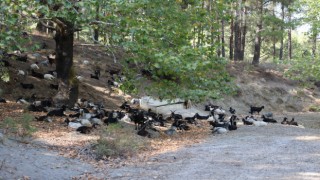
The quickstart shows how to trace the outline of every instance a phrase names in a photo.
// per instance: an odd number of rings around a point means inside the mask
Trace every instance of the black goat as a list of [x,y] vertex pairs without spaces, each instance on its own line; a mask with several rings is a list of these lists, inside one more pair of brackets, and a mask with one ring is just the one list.
[[287,117],[284,117],[283,122],[282,120],[281,124],[288,124]]
[[31,70],[31,76],[41,79],[44,79],[44,74],[36,72],[33,70]]
[[99,80],[99,76],[92,74],[90,74],[90,76],[91,78]]
[[1,60],[0,58],[0,66],[8,67],[12,65],[6,60]]
[[258,107],[256,107],[250,106],[250,109],[249,113],[252,114],[255,112],[257,112],[259,114],[262,110],[263,108],[264,110],[264,106]]
[[236,112],[236,110],[231,107],[230,106],[229,111],[231,114],[235,114]]
[[210,104],[209,105],[205,105],[205,111],[211,111],[219,108],[219,106]]
[[146,121],[151,120],[153,119],[151,117],[147,116],[147,112],[143,111],[141,111],[133,113],[131,117],[130,116],[131,120],[133,120],[135,124],[135,130],[139,130],[145,123]]
[[51,57],[51,55],[47,55],[47,58],[51,66],[53,65],[51,64],[55,64],[55,60],[56,62],[55,57],[53,57],[55,58]]
[[53,89],[58,90],[59,86],[60,85],[49,84],[51,85],[49,85],[51,89]]
[[277,121],[271,118],[268,118],[263,115],[262,114],[262,118],[264,122],[271,123],[277,123]]
[[116,111],[111,111],[113,112],[110,112],[108,116],[104,121],[104,124],[105,122],[108,126],[110,123],[118,123],[119,115]]
[[63,117],[61,116],[66,116],[64,113],[65,109],[66,111],[66,106],[64,105],[60,108],[52,110],[47,113],[47,116],[58,116]]
[[42,106],[41,105],[37,106],[33,104],[31,104],[28,106],[28,110],[30,111],[37,112],[48,112],[47,109]]
[[298,126],[298,123],[294,121],[294,118],[292,118],[292,120],[287,123],[290,125]]
[[0,97],[0,103],[6,103],[6,100]]
[[120,107],[122,109],[129,109],[130,106],[126,100]]
[[173,113],[176,111],[171,111],[171,116],[170,117],[175,120],[180,119],[180,120],[184,118],[182,116],[181,114],[177,114]]
[[194,117],[186,117],[183,119],[187,121],[187,123],[192,124],[197,124],[196,117],[196,115],[192,116]]
[[203,116],[202,116],[197,113],[196,112],[195,116],[197,119],[202,120],[207,120],[210,116],[211,115]]
[[173,123],[172,122],[172,126],[174,126],[179,130],[186,130],[184,131],[190,130],[190,127],[185,123],[187,122],[181,119],[175,119]]
[[77,131],[83,134],[88,134],[94,129],[92,128],[96,128],[96,124],[93,124],[92,127],[84,126],[82,126],[78,128],[77,128],[76,132]]
[[31,84],[20,83],[21,86],[25,89],[32,89],[35,87],[33,86],[35,85]]

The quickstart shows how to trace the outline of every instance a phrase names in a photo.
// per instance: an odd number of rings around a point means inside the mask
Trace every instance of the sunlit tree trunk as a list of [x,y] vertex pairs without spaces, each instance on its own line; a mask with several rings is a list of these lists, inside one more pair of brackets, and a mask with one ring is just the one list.
[[263,10],[263,0],[259,0],[258,4],[259,9],[258,12],[259,16],[259,20],[256,27],[256,34],[254,46],[254,55],[252,63],[254,65],[258,65],[260,61],[261,45],[262,44],[261,37],[262,26]]
[[[282,60],[283,58],[284,41],[284,36],[282,34],[280,44],[279,56],[279,59]],[[284,5],[282,2],[281,7],[282,22],[284,23],[285,13],[284,9]],[[284,25],[281,25],[281,31],[283,34],[284,29]]]

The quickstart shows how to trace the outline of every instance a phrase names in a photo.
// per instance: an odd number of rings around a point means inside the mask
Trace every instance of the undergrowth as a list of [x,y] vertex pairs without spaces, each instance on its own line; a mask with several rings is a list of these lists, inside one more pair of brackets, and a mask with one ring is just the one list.
[[31,121],[33,121],[34,117],[31,115],[27,113],[26,113],[21,116],[22,117],[17,118],[7,117],[2,121],[0,123],[0,127],[3,131],[4,134],[8,136],[13,136],[18,137],[23,139],[31,137],[32,135],[36,130],[37,129],[32,126],[31,125]]
[[97,159],[104,159],[108,157],[127,157],[131,156],[135,154],[140,150],[145,148],[148,147],[149,142],[146,139],[142,138],[137,138],[137,136],[133,136],[131,131],[130,131],[126,128],[125,128],[119,123],[115,124],[111,124],[101,133],[96,145],[94,146]]

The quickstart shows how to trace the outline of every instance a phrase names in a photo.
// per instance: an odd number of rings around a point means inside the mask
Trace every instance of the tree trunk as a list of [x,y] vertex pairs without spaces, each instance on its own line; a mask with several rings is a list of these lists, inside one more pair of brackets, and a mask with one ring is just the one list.
[[311,30],[313,31],[312,34],[312,43],[313,41],[312,46],[312,54],[315,59],[317,55],[316,50],[317,52],[317,40],[318,32],[317,34],[316,30]]
[[229,51],[230,49],[229,54],[229,59],[232,60],[233,60],[234,44],[233,40],[234,38],[234,24],[233,17],[231,17],[230,27],[230,31],[229,46]]
[[[94,38],[95,42],[93,43],[97,44],[99,40],[99,29],[97,26],[94,30]],[[98,22],[99,20],[99,8],[100,10],[99,5],[97,5],[96,10],[96,18],[95,18]]]
[[[288,30],[288,60],[291,60],[292,58],[292,30],[291,25]],[[289,13],[289,20],[288,20],[290,24],[291,22],[291,13]]]
[[240,17],[242,0],[238,0],[237,8],[236,13],[234,25],[234,61],[240,61],[241,47],[241,30],[240,23],[241,19]]
[[262,42],[261,41],[262,22],[263,14],[263,0],[260,0],[259,3],[259,13],[258,11],[260,18],[259,16],[259,20],[257,24],[256,31],[256,35],[254,49],[254,55],[252,63],[254,65],[258,65],[260,60],[260,56],[261,46]]
[[222,20],[221,23],[221,53],[222,57],[223,57],[227,56],[225,54],[225,36],[224,38],[225,34],[224,25],[224,20]]
[[[242,20],[243,18],[242,32],[241,43],[241,47],[240,60],[242,60],[243,62],[244,58],[245,49],[246,41],[247,25],[246,14],[247,16],[247,10],[245,5],[243,8],[243,13],[242,11],[243,16]],[[243,3],[244,5],[246,1],[246,0],[244,0]]]
[[74,30],[74,25],[70,22],[65,21],[62,19],[57,19],[56,22],[57,24],[56,29],[56,33],[54,38],[56,43],[56,66],[57,76],[59,83],[59,89],[57,95],[53,98],[56,106],[60,106],[65,105],[73,106],[77,99],[77,95],[78,89],[78,84],[74,77],[74,72],[72,68],[73,64],[73,52]]
[[[279,59],[282,60],[283,58],[284,41],[283,35],[282,34],[281,39],[280,46]],[[282,2],[281,7],[282,16],[282,20],[283,24],[285,22],[284,20],[285,14],[284,9],[284,5]],[[285,25],[281,25],[281,31],[283,34],[284,28],[283,26]]]
[[[277,59],[276,58],[276,37],[277,36],[273,35],[272,42],[273,40],[273,49],[272,47],[273,51],[272,53],[273,55],[273,60]],[[276,17],[275,13],[276,3],[277,2],[273,1],[273,16]],[[275,33],[275,27],[276,29],[275,25],[272,25],[272,30],[273,34],[276,34]]]

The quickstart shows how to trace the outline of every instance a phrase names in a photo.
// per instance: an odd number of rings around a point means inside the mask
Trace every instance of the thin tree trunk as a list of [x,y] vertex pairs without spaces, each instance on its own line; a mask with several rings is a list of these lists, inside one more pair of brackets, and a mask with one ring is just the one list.
[[[273,52],[272,51],[273,56],[273,60],[277,59],[276,58],[276,37],[277,36],[273,35],[272,42],[273,40],[273,48],[272,46]],[[273,1],[273,16],[276,17],[275,13],[276,3],[277,2]],[[275,33],[275,25],[272,25],[272,30],[273,34],[276,34]]]
[[232,60],[233,60],[234,44],[234,40],[233,42],[234,38],[234,21],[232,16],[231,18],[230,27],[230,31],[229,46],[229,51],[230,49],[229,54],[229,59]]
[[[292,30],[291,25],[288,30],[288,60],[291,60],[292,58]],[[288,20],[290,24],[291,22],[291,14],[289,11],[289,17],[288,15],[289,20]]]
[[[244,61],[242,60],[244,60],[245,49],[246,41],[247,25],[247,19],[246,21],[247,11],[246,6],[244,6],[243,9],[242,15],[243,13],[243,17],[242,20],[243,18],[242,32],[241,43],[241,47],[240,60]],[[244,0],[243,3],[245,5],[246,0]]]
[[317,29],[311,28],[313,29],[312,32],[313,30],[312,35],[312,43],[313,41],[312,46],[312,54],[315,59],[317,56],[317,52],[316,54],[317,48],[317,38],[318,34],[316,30]]
[[[283,34],[281,37],[280,47],[279,54],[279,59],[282,60],[283,58],[284,41],[284,39]],[[282,22],[284,23],[285,14],[284,9],[284,5],[282,2],[281,6],[282,18]],[[284,25],[282,25],[281,28],[281,33],[285,32],[284,31]]]
[[222,57],[226,57],[225,52],[225,36],[224,38],[225,34],[224,25],[224,20],[221,20],[221,53]]
[[260,18],[259,16],[259,20],[257,24],[256,31],[256,35],[254,49],[254,55],[252,63],[254,65],[258,65],[260,61],[260,54],[262,41],[261,40],[262,23],[263,9],[263,0],[259,0],[259,13],[258,11]]
[[[97,26],[94,30],[94,38],[95,42],[93,43],[97,44],[99,41],[99,29]],[[98,22],[99,20],[99,9],[100,9],[99,5],[97,5],[96,10],[96,18],[95,18]]]

